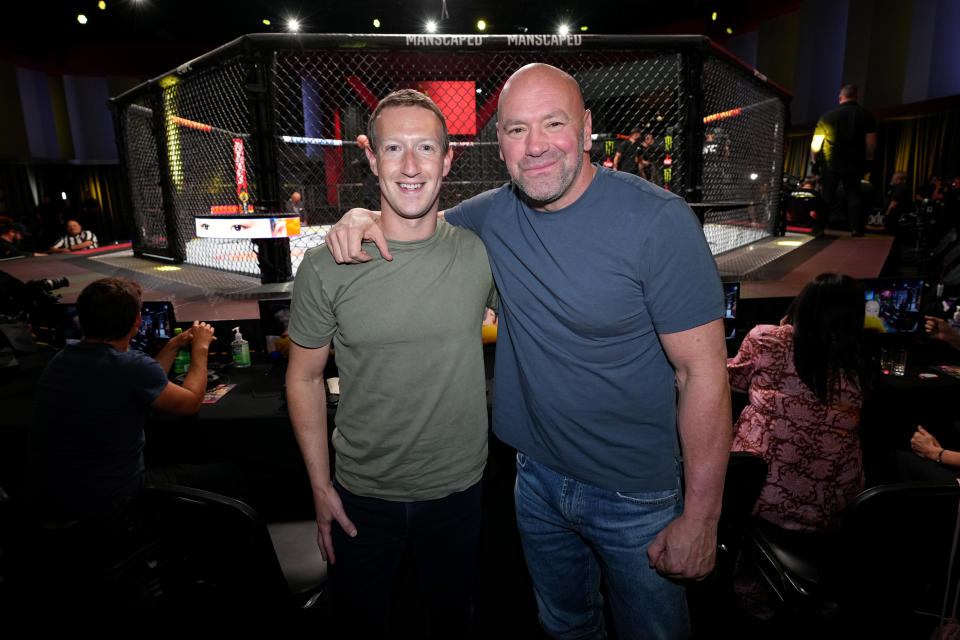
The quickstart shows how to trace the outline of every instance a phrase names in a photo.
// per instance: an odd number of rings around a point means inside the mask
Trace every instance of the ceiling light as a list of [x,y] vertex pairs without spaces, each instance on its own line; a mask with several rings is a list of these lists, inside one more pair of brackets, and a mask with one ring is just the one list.
[[589,27],[587,25],[582,25],[580,28],[581,33],[582,32],[584,32],[588,31]]
[[271,26],[271,20],[264,18],[266,19],[262,19],[262,24],[265,26]]
[[567,35],[569,32],[569,26],[566,24],[561,24],[558,28],[558,34],[561,35]]
[[433,20],[428,20],[425,24],[425,28],[426,32],[431,33],[435,33],[437,30],[437,23]]
[[750,173],[749,176],[750,180],[755,181],[759,177],[757,173]]
[[298,32],[300,29],[300,23],[298,19],[294,18],[290,18],[287,22],[287,31],[292,32]]
[[77,20],[79,24],[83,25],[87,24],[88,20],[86,16],[83,14],[78,14],[77,19]]
[[98,4],[98,8],[101,10],[105,10],[106,8],[106,2],[103,0],[99,0]]
[[483,31],[487,28],[487,23],[482,19],[481,19],[477,21],[476,26],[479,31]]
[[732,28],[728,27],[727,26],[726,30],[725,30],[728,35],[732,35],[733,31]]
[[380,28],[381,24],[380,20],[378,18],[374,18],[372,22],[373,26],[376,28]]
[[711,19],[712,21],[716,21],[718,16],[718,14],[715,10],[713,13],[712,11]]

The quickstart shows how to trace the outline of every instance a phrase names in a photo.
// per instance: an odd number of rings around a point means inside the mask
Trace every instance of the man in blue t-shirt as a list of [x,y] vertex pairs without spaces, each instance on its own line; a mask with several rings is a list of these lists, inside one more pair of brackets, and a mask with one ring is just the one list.
[[[128,347],[141,324],[141,286],[135,282],[121,278],[103,278],[86,285],[77,302],[79,320],[84,332],[84,341],[66,347],[52,358],[39,379],[34,398],[34,417],[28,437],[28,497],[35,517],[49,527],[64,530],[114,520],[141,483],[144,472],[144,426],[151,408],[165,413],[187,415],[198,412],[207,386],[206,361],[214,330],[207,324],[195,322],[192,328],[169,341],[154,358]],[[191,367],[181,386],[169,381],[167,375],[180,348],[191,348]]]
[[[607,582],[618,636],[677,638],[690,634],[684,589],[675,579],[704,577],[713,567],[724,476],[731,442],[731,420],[722,319],[724,298],[715,265],[695,216],[681,199],[636,177],[589,164],[592,119],[573,77],[547,64],[530,64],[513,73],[500,94],[497,129],[500,151],[513,183],[473,198],[446,213],[448,222],[475,230],[486,245],[500,297],[500,321],[495,375],[494,432],[517,450],[516,506],[518,525],[544,628],[552,637],[603,637],[601,573]],[[371,257],[361,247],[361,238],[373,240],[387,260],[389,248],[367,212],[354,211],[327,236],[327,246],[339,262],[364,262]],[[681,495],[681,450],[685,494]]]

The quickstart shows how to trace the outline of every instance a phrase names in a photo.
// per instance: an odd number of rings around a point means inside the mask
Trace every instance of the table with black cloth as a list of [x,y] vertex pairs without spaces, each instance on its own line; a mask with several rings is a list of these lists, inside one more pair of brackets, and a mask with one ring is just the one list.
[[[146,425],[145,461],[148,467],[177,465],[190,466],[228,466],[235,477],[240,474],[244,483],[255,487],[253,505],[266,519],[313,518],[313,509],[308,478],[288,417],[283,392],[283,368],[274,364],[255,364],[245,370],[227,366],[217,370],[221,382],[236,385],[215,404],[204,404],[197,415],[181,417],[152,413]],[[56,353],[56,349],[44,348],[33,354],[16,354],[21,366],[7,372],[0,384],[0,401],[4,407],[0,438],[0,486],[15,498],[23,494],[26,444],[31,421],[34,389],[46,365]],[[232,496],[228,486],[207,487]],[[336,407],[328,407],[331,430]]]
[[[932,433],[947,448],[960,449],[960,435],[956,428],[960,414],[960,379],[938,369],[937,365],[960,365],[960,353],[944,345],[927,341],[916,341],[907,345],[908,353],[905,376],[896,376],[882,373],[876,361],[873,368],[873,384],[861,412],[861,440],[863,444],[864,463],[868,486],[918,478],[903,477],[903,470],[897,460],[898,452],[909,454],[900,459],[909,461],[911,456],[916,457],[910,449],[910,439],[919,424]],[[911,466],[922,468],[925,464]]]
[[[310,519],[314,516],[309,481],[288,415],[284,387],[285,365],[281,362],[255,364],[246,368],[212,365],[210,370],[220,378],[208,385],[208,391],[218,384],[235,385],[214,403],[204,403],[197,415],[181,417],[153,413],[146,426],[145,462],[149,470],[171,469],[170,478],[201,478],[195,482],[202,485],[206,477],[223,475],[204,489],[217,490],[224,481],[227,487],[219,491],[248,502],[267,520]],[[336,407],[328,404],[328,428],[333,431]],[[236,479],[236,494],[229,491],[230,478]]]

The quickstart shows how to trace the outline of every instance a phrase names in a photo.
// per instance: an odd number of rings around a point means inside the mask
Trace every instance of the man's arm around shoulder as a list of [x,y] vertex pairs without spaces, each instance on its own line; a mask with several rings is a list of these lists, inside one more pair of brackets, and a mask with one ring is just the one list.
[[691,329],[659,336],[665,352],[675,370],[678,393],[678,428],[682,447],[685,483],[684,510],[681,516],[663,529],[648,549],[650,563],[662,574],[671,578],[703,578],[712,570],[715,561],[717,525],[720,515],[724,482],[732,437],[730,395],[726,364],[726,353],[722,318]]

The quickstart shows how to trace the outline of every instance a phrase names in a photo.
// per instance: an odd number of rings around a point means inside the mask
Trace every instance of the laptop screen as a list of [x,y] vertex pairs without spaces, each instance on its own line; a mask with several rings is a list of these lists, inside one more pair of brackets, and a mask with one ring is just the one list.
[[262,299],[258,302],[259,308],[261,328],[265,343],[265,352],[269,358],[287,358],[289,351],[289,341],[288,328],[290,316],[291,298],[281,299]]
[[173,327],[175,320],[174,307],[171,301],[143,301],[141,309],[141,325],[138,332],[131,340],[130,347],[143,352],[154,357],[173,335]]
[[736,336],[736,326],[737,308],[739,300],[740,286],[740,282],[729,282],[723,284],[725,300],[724,319],[724,324],[726,339],[731,340]]
[[862,280],[865,292],[865,329],[878,333],[897,334],[916,333],[922,325],[924,319],[920,305],[924,280],[915,278],[911,279],[883,278]]

